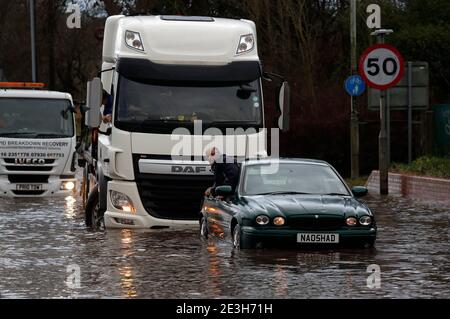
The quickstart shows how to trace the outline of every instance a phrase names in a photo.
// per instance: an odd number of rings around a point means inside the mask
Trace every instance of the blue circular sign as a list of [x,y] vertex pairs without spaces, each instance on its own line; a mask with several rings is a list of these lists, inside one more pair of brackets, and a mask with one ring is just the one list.
[[345,88],[348,94],[351,96],[357,97],[362,95],[365,91],[366,90],[366,86],[365,82],[362,78],[362,77],[358,75],[353,75],[355,76],[350,76],[345,82]]

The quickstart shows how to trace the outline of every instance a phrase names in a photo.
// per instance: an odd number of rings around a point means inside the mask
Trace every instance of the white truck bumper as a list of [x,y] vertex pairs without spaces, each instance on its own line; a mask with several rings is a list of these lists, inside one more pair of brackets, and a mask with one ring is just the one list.
[[[104,216],[105,224],[106,228],[133,229],[177,228],[184,228],[188,227],[191,228],[198,227],[198,221],[180,221],[174,220],[158,219],[148,214],[141,201],[138,191],[136,183],[132,182],[110,181],[108,183],[107,206],[107,210]],[[131,213],[125,212],[116,208],[112,205],[110,193],[112,191],[116,191],[127,195],[131,200],[135,209],[135,213]]]
[[[74,178],[62,179],[58,176],[50,176],[48,183],[12,183],[8,180],[6,176],[0,176],[0,197],[43,197],[64,196],[75,195],[77,191],[77,180]],[[70,190],[65,189],[64,184],[71,182],[74,184],[74,188]]]

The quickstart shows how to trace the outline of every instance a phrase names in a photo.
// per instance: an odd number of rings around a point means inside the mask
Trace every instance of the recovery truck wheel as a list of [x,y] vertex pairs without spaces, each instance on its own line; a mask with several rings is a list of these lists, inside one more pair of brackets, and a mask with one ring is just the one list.
[[100,210],[99,198],[99,194],[98,187],[94,187],[89,195],[85,211],[85,222],[86,226],[90,228],[94,231],[105,231],[104,216],[104,211]]
[[81,193],[83,208],[86,209],[89,195],[90,189],[89,170],[87,165],[87,163],[83,169],[83,178],[81,186]]

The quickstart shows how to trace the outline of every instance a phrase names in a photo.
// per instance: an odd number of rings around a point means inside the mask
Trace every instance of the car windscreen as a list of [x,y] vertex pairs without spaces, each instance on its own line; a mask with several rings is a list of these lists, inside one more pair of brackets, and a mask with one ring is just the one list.
[[121,75],[119,87],[118,100],[115,118],[115,125],[120,129],[153,133],[169,133],[178,128],[192,128],[195,121],[201,121],[204,129],[212,127],[223,128],[253,127],[258,128],[262,127],[263,116],[260,84],[259,80],[249,83],[215,83],[209,83],[167,82],[163,83],[143,82],[128,79]]
[[73,115],[71,111],[71,104],[69,100],[51,99],[19,98],[0,98],[0,137],[21,138],[25,137],[30,138],[57,138],[72,137],[74,133]]
[[332,168],[326,165],[295,163],[280,163],[276,171],[272,166],[266,165],[252,165],[247,167],[244,172],[243,187],[243,195],[249,196],[276,193],[299,193],[319,195],[332,194],[341,194],[347,196],[349,193],[346,187]]

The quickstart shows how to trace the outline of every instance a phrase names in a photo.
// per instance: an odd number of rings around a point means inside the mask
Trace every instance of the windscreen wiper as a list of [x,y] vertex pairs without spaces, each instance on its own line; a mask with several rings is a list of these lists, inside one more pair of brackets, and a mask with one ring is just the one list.
[[326,194],[321,194],[319,195],[326,196],[350,196],[349,194],[337,193],[328,193]]
[[272,192],[257,194],[258,195],[312,195],[314,194],[304,192],[286,191],[280,191],[276,192]]
[[70,136],[61,134],[51,133],[39,133],[35,135],[37,136],[35,137],[40,138],[48,138],[46,137],[55,138],[68,138],[72,136]]
[[36,135],[36,133],[34,132],[2,132],[1,131],[0,136],[5,137],[13,136],[28,135]]

